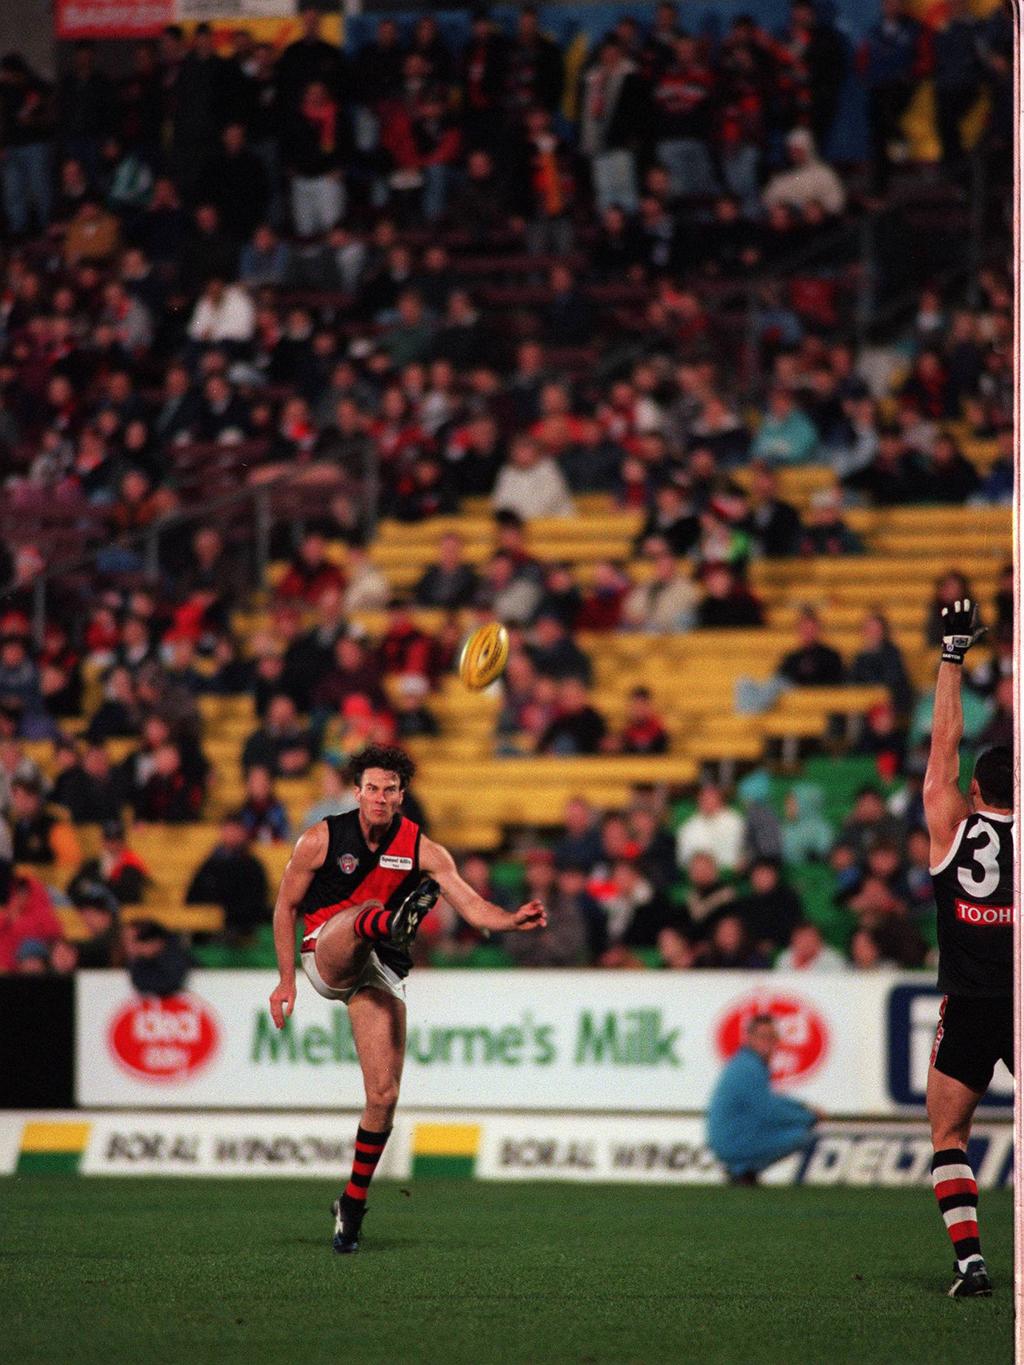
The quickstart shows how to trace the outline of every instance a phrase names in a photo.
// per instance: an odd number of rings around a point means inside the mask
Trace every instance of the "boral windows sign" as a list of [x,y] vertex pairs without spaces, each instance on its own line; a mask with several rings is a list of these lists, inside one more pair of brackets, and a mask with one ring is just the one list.
[[[747,1018],[767,1009],[779,1020],[781,1044],[774,1066],[776,1085],[833,1115],[895,1113],[899,1101],[888,1092],[887,1007],[895,978],[817,977],[808,974],[417,971],[408,980],[409,1023],[402,1104],[429,1108],[569,1112],[677,1113],[702,1111],[725,1059],[739,1045]],[[185,994],[163,1001],[136,997],[125,974],[87,971],[77,977],[77,1096],[80,1104],[140,1108],[359,1109],[363,1098],[362,1081],[346,1008],[322,999],[300,978],[297,1008],[281,1032],[271,1023],[266,1002],[276,979],[272,973],[195,971]]]

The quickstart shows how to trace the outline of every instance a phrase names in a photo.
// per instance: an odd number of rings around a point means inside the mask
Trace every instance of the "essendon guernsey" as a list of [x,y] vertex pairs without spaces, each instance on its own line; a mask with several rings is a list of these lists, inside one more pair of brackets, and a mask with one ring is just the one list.
[[936,904],[939,953],[938,986],[948,995],[995,997],[1012,995],[1012,965],[1014,912],[1013,889],[1014,844],[1012,816],[984,811],[969,815],[959,826],[948,854],[938,866],[931,869]]
[[[396,815],[378,848],[371,850],[363,837],[357,810],[326,818],[329,835],[327,854],[323,865],[315,873],[301,906],[304,919],[303,949],[309,935],[338,912],[372,899],[380,900],[387,909],[396,908],[419,883],[420,826],[400,814]],[[399,976],[406,976],[412,964],[408,955],[382,940],[374,945],[378,957]]]

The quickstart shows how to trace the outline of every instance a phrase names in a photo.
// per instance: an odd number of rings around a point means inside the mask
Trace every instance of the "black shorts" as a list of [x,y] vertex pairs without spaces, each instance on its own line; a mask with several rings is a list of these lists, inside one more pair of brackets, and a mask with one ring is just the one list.
[[984,1093],[990,1084],[996,1062],[1001,1059],[1012,1073],[1014,1069],[1013,1002],[1011,996],[989,998],[947,995],[942,998],[939,1021],[931,1061],[936,1070],[960,1082],[975,1092]]

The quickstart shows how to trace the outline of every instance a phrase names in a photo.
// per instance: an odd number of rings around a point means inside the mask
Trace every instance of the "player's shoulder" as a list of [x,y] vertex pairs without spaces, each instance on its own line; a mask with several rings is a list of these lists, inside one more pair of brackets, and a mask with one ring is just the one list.
[[292,862],[304,867],[315,868],[321,866],[325,860],[331,841],[331,832],[327,817],[314,823],[301,833],[295,843],[292,854]]

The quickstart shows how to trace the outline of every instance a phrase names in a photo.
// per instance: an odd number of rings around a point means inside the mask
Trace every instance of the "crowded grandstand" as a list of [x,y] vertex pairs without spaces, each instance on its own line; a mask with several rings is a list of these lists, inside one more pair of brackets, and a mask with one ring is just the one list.
[[[951,3],[935,23],[896,0],[854,34],[797,0],[778,29],[743,14],[711,24],[668,2],[630,15],[591,5],[582,28],[521,8],[352,21],[343,47],[322,37],[315,9],[283,51],[238,29],[171,28],[130,52],[86,41],[66,46],[60,79],[48,84],[17,51],[0,59],[3,225],[0,302],[0,972],[30,974],[129,964],[143,989],[173,992],[190,966],[273,966],[270,903],[295,836],[325,813],[353,808],[347,761],[368,743],[399,743],[418,765],[405,808],[456,855],[465,880],[497,905],[537,896],[549,907],[547,933],[484,940],[440,903],[415,944],[423,965],[874,970],[931,963],[935,917],[921,795],[941,609],[969,595],[989,630],[965,677],[965,745],[1012,744],[1013,338],[1008,178],[1012,122],[1011,26],[1002,8]],[[498,618],[513,642],[504,680],[479,695],[462,688],[454,668],[470,628]]]

